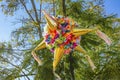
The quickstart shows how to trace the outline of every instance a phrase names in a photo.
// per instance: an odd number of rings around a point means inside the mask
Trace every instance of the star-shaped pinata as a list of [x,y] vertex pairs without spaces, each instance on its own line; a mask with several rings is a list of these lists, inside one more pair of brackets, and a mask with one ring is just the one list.
[[86,53],[86,52],[79,44],[80,40],[80,36],[84,35],[85,34],[93,31],[97,33],[97,35],[103,39],[109,46],[111,43],[110,39],[103,33],[100,30],[96,29],[78,29],[74,27],[76,27],[76,23],[71,19],[66,17],[53,17],[49,15],[44,11],[43,11],[47,23],[45,27],[44,26],[44,31],[43,35],[44,39],[32,52],[32,54],[35,60],[41,65],[42,63],[40,59],[39,59],[35,53],[35,51],[40,50],[44,48],[49,48],[52,53],[54,53],[53,67],[53,71],[57,70],[56,69],[56,67],[60,61],[64,54],[69,54],[72,50],[76,50],[84,54],[89,63],[93,70],[94,68],[95,70],[95,66],[90,58]]

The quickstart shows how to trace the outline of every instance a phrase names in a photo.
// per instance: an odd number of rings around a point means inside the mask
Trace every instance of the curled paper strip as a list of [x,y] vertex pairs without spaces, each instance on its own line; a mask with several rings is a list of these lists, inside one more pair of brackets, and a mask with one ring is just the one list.
[[97,30],[96,33],[99,37],[105,41],[108,45],[111,45],[112,42],[108,36],[99,30]]

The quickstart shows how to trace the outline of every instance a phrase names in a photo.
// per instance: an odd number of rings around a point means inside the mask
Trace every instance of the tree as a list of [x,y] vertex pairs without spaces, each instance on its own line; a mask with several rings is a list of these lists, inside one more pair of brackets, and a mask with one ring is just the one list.
[[[38,66],[38,63],[32,58],[31,53],[32,49],[42,40],[41,35],[42,37],[42,26],[46,23],[43,19],[43,14],[42,16],[41,10],[47,8],[48,13],[55,15],[62,14],[69,17],[73,18],[78,24],[78,28],[92,28],[97,27],[107,34],[112,40],[112,45],[108,46],[100,39],[93,33],[90,33],[86,35],[81,37],[82,38],[80,43],[83,47],[88,53],[91,57],[93,61],[94,61],[97,68],[95,72],[92,71],[83,55],[77,52],[72,53],[73,59],[72,64],[74,68],[74,72],[75,80],[99,80],[97,79],[104,80],[113,80],[111,79],[119,80],[119,75],[120,75],[119,71],[120,53],[119,47],[120,43],[119,41],[120,37],[119,32],[120,28],[120,24],[119,22],[120,20],[113,15],[107,15],[105,16],[102,0],[92,0],[88,1],[86,0],[82,1],[78,0],[74,1],[70,0],[35,0],[29,0],[31,1],[25,0],[5,0],[5,5],[4,2],[1,6],[3,11],[6,15],[14,15],[15,12],[20,9],[25,10],[28,16],[19,19],[20,22],[22,22],[22,26],[12,32],[12,42],[8,43],[1,43],[0,49],[0,62],[2,62],[0,65],[0,72],[3,72],[0,76],[2,80],[6,80],[6,79],[10,80],[26,78],[27,80],[31,80],[30,76],[36,80],[49,80],[54,80],[54,76],[52,73],[52,66],[53,54],[50,53],[49,50],[45,49],[37,52],[39,57],[43,59],[44,65],[42,66]],[[70,59],[68,55],[65,55],[59,64],[57,71],[62,78],[62,79],[67,80],[71,80],[70,67],[69,61]],[[14,58],[15,59],[21,58],[18,62],[20,64],[16,64],[14,59],[13,61],[9,60]],[[8,67],[3,63],[7,63]],[[5,65],[6,66],[1,66],[1,65]],[[60,4],[63,3],[63,5]],[[9,59],[7,58],[10,57]]]

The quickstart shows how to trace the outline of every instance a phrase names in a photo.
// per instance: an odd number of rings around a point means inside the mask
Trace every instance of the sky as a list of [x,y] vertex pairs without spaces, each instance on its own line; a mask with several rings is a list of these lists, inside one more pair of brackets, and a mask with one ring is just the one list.
[[[16,20],[17,19],[21,17],[21,14],[23,16],[24,15],[23,11],[16,12],[15,16],[5,16],[0,9],[0,42],[9,41],[11,37],[9,36],[11,36],[11,32],[16,29],[20,26],[20,24],[14,25],[14,23]],[[118,16],[116,16],[120,18],[120,0],[103,0],[105,1],[104,5],[106,14],[118,14]]]
[[120,0],[103,0],[105,1],[104,6],[105,4],[105,10],[107,14],[113,14],[111,13],[118,14],[117,18],[118,16],[120,19]]

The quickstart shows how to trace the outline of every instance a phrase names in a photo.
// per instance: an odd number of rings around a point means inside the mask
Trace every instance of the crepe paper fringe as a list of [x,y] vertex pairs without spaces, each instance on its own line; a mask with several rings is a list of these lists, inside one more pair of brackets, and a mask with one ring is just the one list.
[[55,80],[61,80],[61,78],[54,70],[53,72],[54,76],[58,79]]
[[96,33],[99,37],[105,41],[109,46],[110,44],[111,46],[112,42],[108,36],[99,30],[97,30]]
[[85,56],[89,63],[93,71],[97,68],[96,67],[92,61],[90,57],[90,56],[87,55]]
[[32,51],[32,54],[35,60],[38,62],[39,66],[43,65],[42,64],[42,62],[39,58],[35,53],[35,51]]

